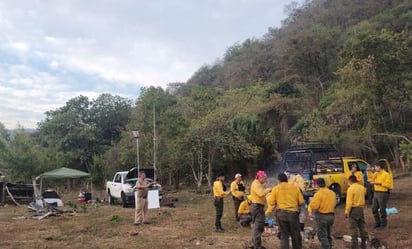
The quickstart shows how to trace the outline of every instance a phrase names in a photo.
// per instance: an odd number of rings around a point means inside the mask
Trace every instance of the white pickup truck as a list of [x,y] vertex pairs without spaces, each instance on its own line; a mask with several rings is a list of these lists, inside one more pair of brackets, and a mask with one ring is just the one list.
[[[128,171],[122,171],[116,172],[114,176],[112,181],[107,181],[106,186],[106,191],[108,195],[109,201],[110,204],[114,204],[116,200],[122,200],[123,207],[134,206],[135,204],[135,186],[137,179],[137,168],[133,168]],[[152,178],[154,175],[154,170],[149,168],[143,168],[142,170],[146,172],[146,181],[153,181]],[[159,202],[162,198],[162,190],[160,184],[155,184],[148,190],[159,190]]]

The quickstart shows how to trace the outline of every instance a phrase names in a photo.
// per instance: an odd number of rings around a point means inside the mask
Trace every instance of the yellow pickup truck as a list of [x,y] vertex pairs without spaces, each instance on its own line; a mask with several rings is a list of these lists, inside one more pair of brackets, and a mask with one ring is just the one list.
[[[306,199],[313,196],[317,189],[317,179],[321,177],[325,180],[327,186],[336,193],[337,204],[340,204],[346,196],[348,185],[348,177],[351,175],[350,168],[354,163],[365,176],[363,182],[367,182],[366,175],[366,169],[369,164],[364,160],[354,157],[345,157],[341,156],[339,151],[333,146],[329,144],[304,144],[306,145],[292,146],[284,153],[282,160],[282,169],[294,173],[300,173],[305,180],[305,188],[304,195]],[[379,164],[392,176],[392,171],[390,163],[385,158],[377,161],[374,165]]]

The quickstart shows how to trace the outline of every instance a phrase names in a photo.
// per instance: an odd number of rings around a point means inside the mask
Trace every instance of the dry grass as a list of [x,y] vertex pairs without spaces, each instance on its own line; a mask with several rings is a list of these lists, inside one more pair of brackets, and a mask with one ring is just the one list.
[[[0,248],[117,248],[206,248],[242,248],[245,242],[250,241],[251,235],[250,229],[241,228],[234,220],[232,199],[226,198],[225,202],[225,214],[221,222],[227,231],[223,234],[214,233],[214,210],[212,198],[209,194],[196,194],[187,190],[172,194],[178,201],[175,208],[164,207],[150,211],[152,224],[138,227],[133,226],[134,208],[123,208],[119,205],[88,206],[85,212],[80,208],[79,212],[72,215],[68,214],[36,220],[31,219],[31,212],[25,207],[16,207],[11,205],[0,207]],[[406,177],[395,180],[395,189],[391,195],[388,206],[397,208],[400,213],[388,216],[389,222],[389,230],[376,232],[371,229],[373,225],[373,219],[370,208],[366,209],[367,226],[371,235],[385,241],[390,248],[412,248],[412,241],[407,228],[412,226],[412,217],[409,209],[412,205],[411,193],[412,185],[412,177]],[[343,216],[343,205],[337,208],[333,235],[339,237],[349,233],[347,222]],[[279,240],[274,236],[265,236],[263,244],[269,248],[278,248]],[[318,241],[310,241],[305,243],[305,248],[320,248]],[[334,249],[346,248],[347,244],[337,238]],[[76,202],[75,195],[69,195],[62,197],[66,201]],[[101,199],[105,197],[93,194]],[[310,221],[306,225],[311,226]]]

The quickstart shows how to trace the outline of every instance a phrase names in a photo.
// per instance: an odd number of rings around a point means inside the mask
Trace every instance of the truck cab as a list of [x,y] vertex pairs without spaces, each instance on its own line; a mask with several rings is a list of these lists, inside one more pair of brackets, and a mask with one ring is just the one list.
[[[138,178],[138,171],[136,167],[135,167],[131,169],[130,169],[127,174],[126,177],[127,180],[126,181],[131,185],[135,186]],[[152,168],[141,168],[138,170],[143,171],[144,171],[146,175],[146,179],[144,179],[148,182],[153,182],[155,177],[155,170]],[[163,200],[162,199],[162,186],[158,183],[157,183],[153,185],[147,190],[158,190],[159,192],[159,201]],[[134,199],[134,194],[133,196],[133,201]]]
[[127,181],[127,177],[128,171],[118,171],[120,172],[116,172],[114,176],[112,181],[108,181],[106,184],[106,190],[108,195],[109,201],[110,204],[114,204],[116,200],[121,199],[124,208],[125,207],[134,204],[134,185],[133,185]]
[[[309,144],[294,146],[290,146],[283,156],[281,165],[283,170],[287,170],[293,174],[301,174],[305,181],[305,190],[303,194],[306,200],[307,200],[314,195],[318,188],[317,183],[317,179],[321,177],[325,180],[326,186],[335,192],[336,196],[337,205],[341,203],[346,196],[347,190],[349,186],[348,181],[348,177],[351,175],[350,168],[354,163],[362,174],[366,174],[366,169],[369,164],[364,160],[354,157],[343,157],[339,151],[332,145],[328,144],[319,144]],[[379,164],[390,174],[393,180],[391,165],[386,159],[381,159],[374,163],[374,165]]]

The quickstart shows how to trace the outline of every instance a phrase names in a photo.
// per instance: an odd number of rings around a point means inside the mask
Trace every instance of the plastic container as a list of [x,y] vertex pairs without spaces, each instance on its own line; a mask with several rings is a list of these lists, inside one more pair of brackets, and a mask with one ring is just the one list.
[[[344,241],[347,242],[352,242],[352,236],[348,235],[344,235],[343,238]],[[361,242],[361,238],[358,237],[358,242],[360,243]]]
[[78,196],[77,203],[80,204],[80,205],[85,203],[85,197],[83,193],[81,191]]

